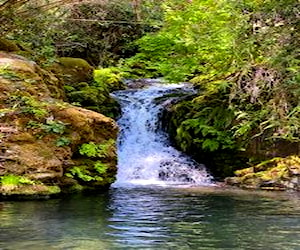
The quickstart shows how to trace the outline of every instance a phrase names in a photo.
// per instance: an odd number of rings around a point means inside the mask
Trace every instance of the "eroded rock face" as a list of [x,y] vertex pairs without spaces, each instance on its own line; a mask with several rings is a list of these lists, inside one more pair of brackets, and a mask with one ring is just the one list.
[[285,158],[277,157],[259,164],[253,167],[243,169],[235,172],[236,177],[230,177],[225,179],[227,184],[244,188],[257,189],[280,190],[286,190],[290,189],[300,191],[300,160],[299,156],[290,156]]
[[103,115],[83,108],[73,106],[62,101],[64,94],[59,80],[51,73],[42,69],[33,62],[17,55],[0,52],[0,195],[48,195],[77,190],[88,189],[100,190],[105,189],[114,181],[117,163],[115,141],[118,129],[114,120]]

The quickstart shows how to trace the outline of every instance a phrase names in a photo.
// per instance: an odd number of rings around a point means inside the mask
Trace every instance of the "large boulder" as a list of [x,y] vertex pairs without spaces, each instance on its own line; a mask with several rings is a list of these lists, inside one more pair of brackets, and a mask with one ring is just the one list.
[[92,81],[93,77],[93,72],[94,68],[86,61],[83,59],[79,58],[65,57],[60,57],[62,58],[58,58],[57,62],[53,65],[49,69],[58,76],[64,83],[66,85],[76,86],[78,84],[82,82],[88,82]]
[[0,192],[1,196],[22,195],[38,195],[42,196],[87,189],[100,190],[107,189],[115,179],[117,158],[115,142],[118,130],[115,121],[103,115],[83,108],[73,106],[68,103],[62,101],[64,94],[61,87],[61,82],[51,73],[42,69],[35,63],[17,55],[1,52],[0,57],[0,143]]

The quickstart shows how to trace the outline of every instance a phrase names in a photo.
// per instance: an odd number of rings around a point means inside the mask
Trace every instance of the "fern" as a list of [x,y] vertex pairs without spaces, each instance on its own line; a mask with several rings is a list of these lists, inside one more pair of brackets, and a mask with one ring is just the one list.
[[79,149],[79,153],[88,157],[101,157],[99,158],[107,157],[109,154],[110,150],[114,145],[116,140],[110,139],[101,144],[96,144],[93,142],[86,143],[81,145]]
[[67,177],[72,177],[70,178],[77,177],[82,180],[88,182],[94,180],[94,177],[90,175],[91,174],[87,171],[85,166],[76,166],[72,168],[71,168],[69,173],[66,174]]
[[205,139],[202,144],[202,148],[203,150],[207,150],[212,152],[217,150],[217,148],[218,150],[220,145],[218,141],[210,139]]

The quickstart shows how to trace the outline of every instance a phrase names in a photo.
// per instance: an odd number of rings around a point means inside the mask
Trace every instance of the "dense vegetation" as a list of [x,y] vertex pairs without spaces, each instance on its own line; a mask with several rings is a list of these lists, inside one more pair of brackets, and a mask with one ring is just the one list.
[[[163,0],[125,1],[119,0],[85,1],[57,0],[48,1],[0,0],[1,21],[5,24],[0,27],[0,35],[18,42],[19,54],[25,55],[47,66],[56,61],[58,56],[82,57],[94,66],[107,67],[118,65],[120,70],[125,72],[127,77],[162,77],[173,82],[190,80],[199,91],[197,96],[176,104],[166,116],[166,125],[175,143],[179,148],[211,166],[217,175],[224,176],[231,174],[233,169],[244,167],[247,162],[253,164],[268,158],[299,153],[300,131],[300,59],[299,55],[300,25],[300,5],[298,0],[263,1],[259,0],[234,1],[230,0]],[[104,102],[97,101],[99,88],[103,87],[97,80],[88,87],[84,84],[68,87],[66,91],[71,101],[81,100],[81,104],[92,107],[99,105],[94,110],[102,111],[100,107]],[[112,72],[119,76],[115,68],[103,72]],[[86,94],[93,92],[93,97]],[[98,90],[94,92],[90,87]]]
[[[231,1],[227,0],[219,1],[181,1],[171,0],[164,3],[164,25],[159,32],[149,34],[137,41],[141,51],[126,62],[129,72],[138,76],[145,75],[151,77],[163,76],[170,81],[191,81],[199,90],[199,95],[191,100],[182,102],[173,107],[173,115],[169,115],[169,129],[177,145],[185,151],[213,166],[217,175],[231,174],[232,167],[241,167],[249,160],[255,162],[272,156],[295,154],[299,153],[300,131],[300,78],[299,69],[300,65],[299,48],[300,7],[298,1]],[[224,171],[224,165],[228,165],[229,169]]]
[[39,1],[31,0],[0,0],[1,23],[0,34],[5,37],[19,42],[19,46],[27,51],[27,55],[32,55],[32,59],[47,63],[53,62],[57,56],[64,56],[79,57],[85,59],[93,66],[110,66],[115,63],[121,57],[132,55],[136,47],[131,42],[142,36],[145,32],[157,29],[157,23],[161,18],[160,6],[156,4],[157,1],[149,0],[145,1],[141,6],[140,1],[120,0],[103,0],[99,1],[93,0],[80,1],[72,0],[43,0]]

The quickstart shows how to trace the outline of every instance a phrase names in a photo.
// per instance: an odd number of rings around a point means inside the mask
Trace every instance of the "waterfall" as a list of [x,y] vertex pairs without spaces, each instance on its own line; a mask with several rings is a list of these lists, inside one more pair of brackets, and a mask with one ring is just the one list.
[[159,115],[162,112],[163,106],[157,99],[169,94],[180,91],[189,93],[194,90],[186,84],[162,84],[157,80],[147,80],[147,86],[139,89],[131,89],[116,91],[111,95],[121,104],[122,114],[118,121],[120,132],[118,140],[118,171],[116,185],[132,183],[139,184],[152,184],[165,185],[182,184],[207,185],[211,183],[211,177],[206,171],[204,166],[196,162],[170,145],[166,133],[159,129]]

